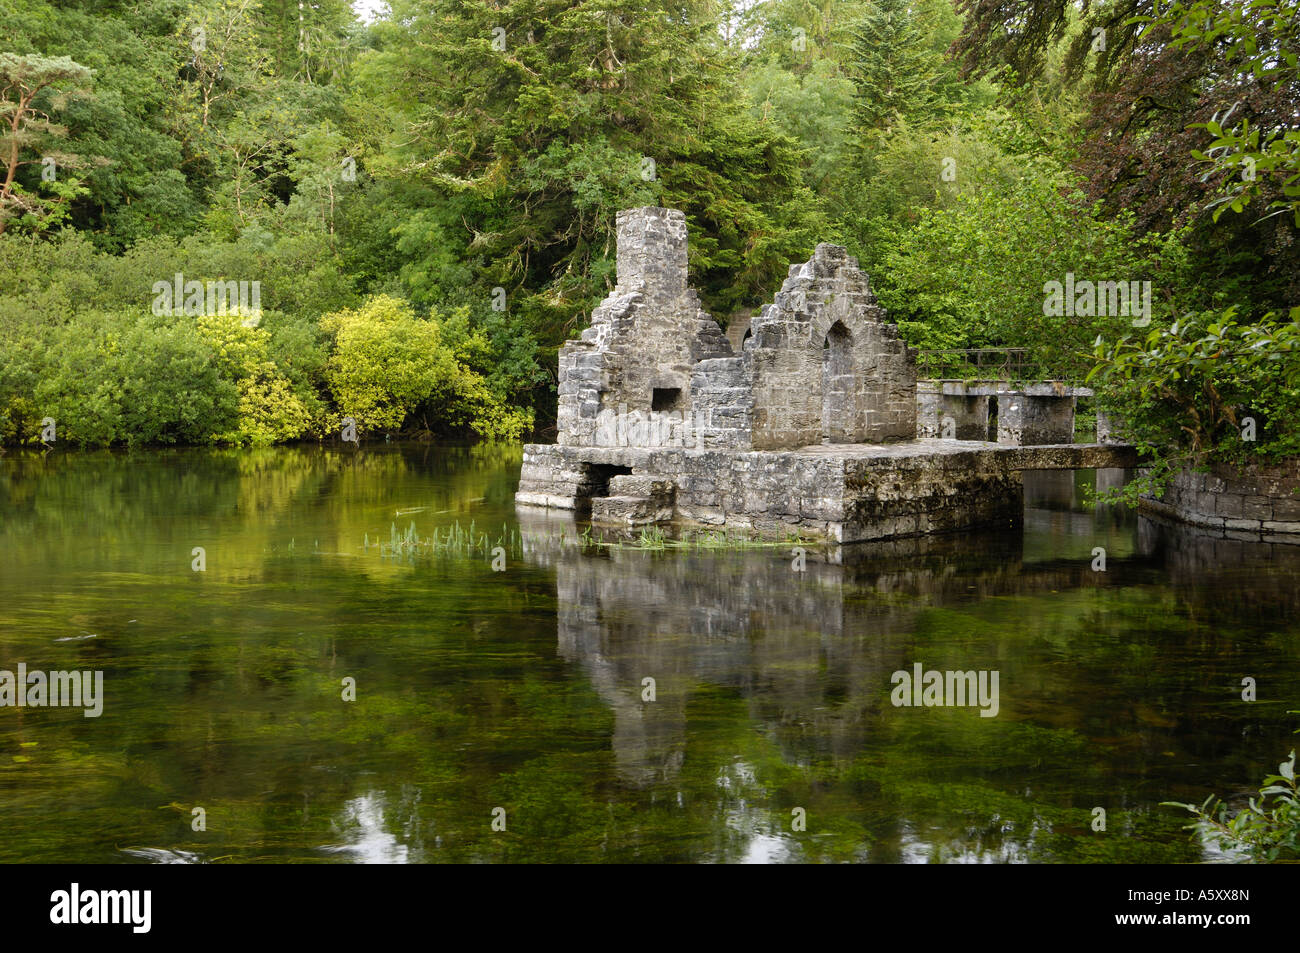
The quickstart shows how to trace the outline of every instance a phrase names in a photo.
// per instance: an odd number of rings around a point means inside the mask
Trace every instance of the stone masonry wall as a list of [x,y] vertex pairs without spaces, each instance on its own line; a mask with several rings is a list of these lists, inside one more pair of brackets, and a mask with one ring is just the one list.
[[1300,542],[1300,461],[1293,461],[1274,467],[1252,466],[1241,472],[1228,465],[1214,464],[1207,473],[1186,469],[1176,475],[1160,500],[1144,498],[1141,506],[1159,514],[1199,526],[1228,532],[1261,535],[1268,541]]
[[[823,442],[850,443],[913,439],[916,434],[915,359],[878,303],[856,261],[840,246],[820,244],[808,262],[794,265],[776,298],[752,320],[752,334],[739,356],[701,304],[687,281],[687,227],[681,211],[641,207],[618,213],[617,287],[592,313],[591,326],[560,350],[558,444],[568,446],[627,446],[627,435],[639,435],[640,445],[715,448],[793,449]],[[670,423],[652,416],[669,412],[691,421],[683,441]],[[626,425],[629,414],[637,418],[637,426]]]
[[866,458],[846,461],[845,539],[868,540],[949,532],[981,526],[1013,527],[1021,524],[1023,513],[1023,483],[1019,472],[1011,468],[1008,457],[992,452],[974,450],[928,456]]
[[[621,211],[617,217],[617,286],[593,312],[590,327],[562,348],[559,361],[558,442],[562,445],[599,446],[612,429],[599,420],[601,412],[650,414],[653,410],[686,414],[691,411],[691,371],[699,361],[732,355],[731,347],[716,322],[702,309],[697,295],[687,284],[687,228],[683,212],[649,207]],[[653,408],[654,389],[677,392],[676,401],[660,408]]]
[[697,433],[697,446],[702,449],[732,448],[739,449],[749,448],[752,444],[754,400],[750,365],[745,357],[730,357],[701,361],[692,371],[692,392],[696,419],[704,423]]
[[984,395],[944,394],[940,385],[932,381],[920,381],[918,385],[916,400],[917,414],[917,436],[921,438],[935,438],[986,441],[989,418],[989,397]]
[[1054,444],[1067,444],[1073,441],[1076,399],[1072,397],[1046,397],[1015,393],[999,397],[997,443],[1015,446]]
[[[577,450],[552,446],[526,446],[517,503],[578,511],[591,506],[593,519],[607,512],[613,523],[641,519],[639,508],[660,510],[671,496],[673,522],[755,531],[759,534],[821,536],[844,542],[893,538],[957,530],[982,525],[1016,526],[1022,513],[1022,489],[1017,460],[1012,454],[947,447],[927,452],[869,455],[849,459],[828,453],[705,451],[639,448]],[[623,488],[640,484],[655,489],[634,494]],[[599,486],[600,473],[627,472],[607,477],[605,487]]]
[[753,441],[754,449],[789,449],[821,443],[824,433],[834,442],[875,442],[916,437],[915,359],[871,291],[867,278],[844,248],[822,243],[808,262],[793,266],[772,304],[765,306],[753,320],[744,356],[752,369],[754,406]]

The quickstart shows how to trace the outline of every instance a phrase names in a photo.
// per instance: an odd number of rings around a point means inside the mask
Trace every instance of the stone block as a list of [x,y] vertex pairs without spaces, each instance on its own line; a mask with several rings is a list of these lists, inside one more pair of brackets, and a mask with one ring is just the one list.
[[1273,501],[1267,497],[1249,496],[1242,499],[1242,517],[1249,519],[1268,520],[1273,517]]
[[1215,495],[1215,507],[1213,515],[1225,518],[1241,518],[1243,514],[1243,497],[1235,493],[1222,492]]
[[1288,521],[1266,520],[1262,522],[1262,529],[1267,532],[1279,534],[1300,534],[1300,521]]
[[657,505],[651,500],[641,497],[600,497],[591,501],[591,519],[593,523],[644,525],[671,521],[673,514],[672,508]]
[[1278,521],[1287,521],[1300,522],[1300,499],[1289,495],[1284,497],[1273,500],[1272,519]]

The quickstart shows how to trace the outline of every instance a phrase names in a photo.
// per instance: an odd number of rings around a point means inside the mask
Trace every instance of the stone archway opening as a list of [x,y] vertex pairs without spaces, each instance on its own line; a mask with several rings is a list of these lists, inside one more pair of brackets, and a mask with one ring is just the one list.
[[836,321],[829,329],[823,343],[822,366],[822,434],[824,443],[850,443],[854,441],[855,408],[853,399],[854,381],[851,334],[842,322]]
[[610,480],[616,476],[630,475],[632,471],[631,466],[602,464],[583,462],[578,465],[581,476],[575,495],[575,514],[580,517],[590,516],[593,500],[606,497],[610,494]]

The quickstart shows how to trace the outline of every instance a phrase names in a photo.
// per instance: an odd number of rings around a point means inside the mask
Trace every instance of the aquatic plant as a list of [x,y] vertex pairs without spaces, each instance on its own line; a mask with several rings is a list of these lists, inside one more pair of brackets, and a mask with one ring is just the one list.
[[[390,525],[390,536],[387,543],[379,542],[380,557],[399,557],[408,558],[418,556],[458,557],[465,558],[490,556],[496,548],[502,548],[509,554],[522,556],[523,535],[518,531],[502,524],[500,532],[494,535],[480,530],[473,520],[467,529],[457,522],[442,529],[435,528],[428,537],[420,537],[413,520],[405,530],[399,530],[395,522]],[[367,533],[363,545],[367,551],[371,543]]]
[[795,546],[814,548],[825,544],[791,534],[779,539],[747,533],[730,532],[723,530],[686,530],[675,536],[670,536],[660,527],[654,526],[642,529],[638,532],[624,531],[608,538],[604,531],[596,532],[589,525],[578,538],[583,545],[620,549],[641,549],[649,551],[681,550],[702,551],[735,551],[761,549],[780,549]]
[[[491,534],[481,531],[472,520],[467,529],[456,522],[442,528],[435,528],[429,536],[421,538],[413,521],[405,530],[399,530],[395,522],[391,524],[388,542],[378,541],[380,556],[409,558],[417,556],[459,557],[464,558],[489,556],[499,546],[509,554],[521,557],[524,539],[563,544],[573,541],[583,548],[634,549],[655,552],[672,550],[711,551],[734,551],[764,549],[782,549],[795,546],[814,548],[824,544],[792,534],[780,539],[722,530],[687,530],[676,536],[669,535],[662,527],[652,526],[635,531],[607,531],[587,525],[575,538],[562,532],[550,534],[525,534],[504,524],[499,533]],[[372,542],[366,533],[363,543],[364,550],[369,552]]]
[[1196,816],[1196,820],[1187,826],[1204,840],[1217,841],[1220,848],[1245,854],[1250,860],[1264,862],[1300,860],[1300,790],[1297,786],[1296,769],[1296,752],[1292,750],[1288,759],[1279,765],[1279,773],[1265,776],[1258,798],[1249,797],[1247,806],[1233,814],[1225,802],[1212,794],[1200,805],[1176,802],[1161,802],[1167,806],[1181,807]]

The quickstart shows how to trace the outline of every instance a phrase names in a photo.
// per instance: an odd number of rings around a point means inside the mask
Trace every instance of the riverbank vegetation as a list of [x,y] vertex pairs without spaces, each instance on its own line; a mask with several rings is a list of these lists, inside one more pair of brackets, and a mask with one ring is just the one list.
[[1167,806],[1183,808],[1196,817],[1188,827],[1207,843],[1213,843],[1220,849],[1234,852],[1246,859],[1261,862],[1293,862],[1300,859],[1300,789],[1297,785],[1295,750],[1279,765],[1277,774],[1266,776],[1256,798],[1252,797],[1235,811],[1221,799],[1212,795],[1201,804],[1165,802]]
[[425,536],[421,535],[413,521],[403,530],[393,523],[387,540],[377,537],[372,541],[368,534],[362,540],[363,551],[368,552],[373,548],[381,557],[411,559],[418,557],[480,558],[504,564],[505,557],[523,558],[526,546],[554,549],[570,545],[588,549],[616,550],[718,552],[790,550],[795,562],[802,565],[808,552],[825,548],[825,542],[791,535],[780,540],[753,533],[721,530],[688,529],[668,534],[658,527],[595,530],[589,523],[582,530],[523,533],[504,524],[499,531],[480,528],[472,520],[467,527],[456,521]]
[[[1209,350],[1216,326],[1266,349],[1288,337],[1299,290],[1294,33],[1274,4],[1152,6],[1149,0],[1005,5],[994,0],[778,0],[742,5],[701,0],[508,0],[490,7],[458,0],[393,0],[391,16],[362,24],[345,1],[214,0],[79,4],[15,0],[0,8],[0,88],[8,122],[0,137],[0,437],[5,444],[259,444],[338,437],[349,419],[360,438],[416,434],[515,438],[554,423],[556,355],[614,283],[613,221],[618,209],[653,203],[685,210],[691,230],[691,276],[706,306],[723,324],[762,305],[820,240],[848,245],[913,348],[1029,347],[1040,375],[1082,378],[1097,357],[1112,368],[1113,410],[1155,446],[1199,415],[1186,439],[1224,446],[1221,430],[1253,410],[1265,435],[1245,452],[1269,456],[1296,452],[1295,352],[1287,346],[1230,368],[1237,352]],[[1049,286],[1077,280],[1149,287],[1149,310],[1048,306]],[[256,282],[256,306],[230,314],[189,292],[190,283]],[[1222,414],[1185,397],[1189,364],[1200,391],[1215,390]],[[157,284],[180,291],[174,307],[159,309]]]

